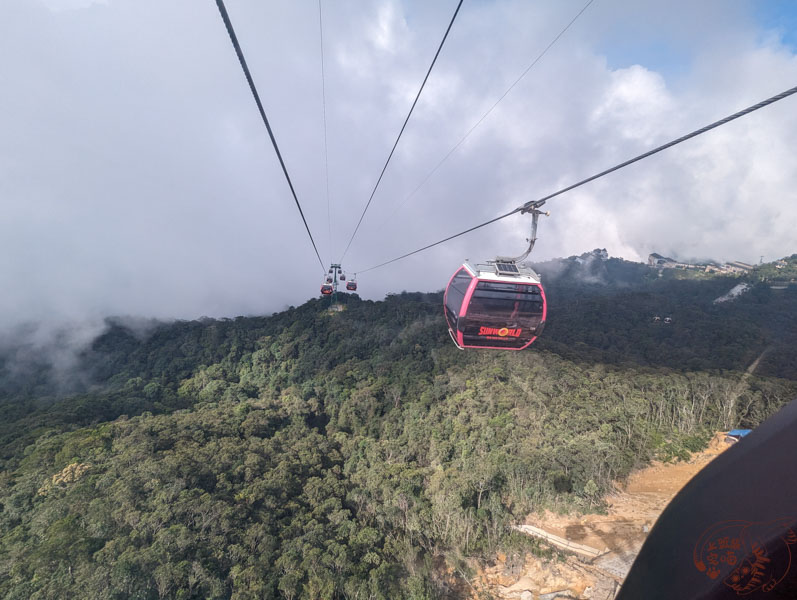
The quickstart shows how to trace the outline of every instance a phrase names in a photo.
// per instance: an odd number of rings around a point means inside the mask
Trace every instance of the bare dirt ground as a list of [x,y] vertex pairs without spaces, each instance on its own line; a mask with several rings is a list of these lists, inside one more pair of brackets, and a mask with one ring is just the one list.
[[574,556],[562,561],[544,561],[528,555],[522,568],[507,568],[506,557],[500,556],[494,565],[479,572],[475,589],[481,589],[496,598],[517,598],[521,600],[551,600],[561,598],[604,600],[613,598],[617,588],[630,567],[649,530],[668,503],[683,486],[707,464],[728,447],[724,433],[717,433],[705,451],[694,454],[689,461],[672,464],[656,462],[632,475],[625,486],[617,486],[617,490],[605,499],[608,506],[608,515],[559,515],[549,512],[539,515],[529,515],[524,523],[541,529],[550,534],[602,551],[602,555],[593,561],[578,560]]

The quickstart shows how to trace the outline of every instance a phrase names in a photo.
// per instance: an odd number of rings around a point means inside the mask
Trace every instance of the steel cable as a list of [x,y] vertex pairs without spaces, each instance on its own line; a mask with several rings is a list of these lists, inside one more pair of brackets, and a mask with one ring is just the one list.
[[323,122],[324,128],[324,155],[325,177],[325,185],[328,215],[329,252],[332,256],[332,241],[331,212],[329,187],[328,150],[327,119],[326,114],[325,80],[324,55],[322,9],[321,0],[318,0],[319,17],[320,51],[321,77],[322,89]]
[[265,112],[261,101],[234,30],[223,0],[215,0],[229,36],[243,70],[253,96],[272,143],[282,169],[306,230],[323,271],[326,272],[326,268],[322,260],[302,209],[270,125]]
[[359,229],[365,215],[369,207],[380,184],[385,172],[398,144],[426,83],[439,55],[461,7],[463,0],[459,0],[458,4],[434,57],[407,116],[403,124],[396,140],[384,165],[377,181],[371,193],[368,201],[350,238],[341,258],[338,262],[342,263],[343,259],[348,251]]
[[541,198],[526,203],[500,216],[447,237],[443,239],[366,269],[358,269],[357,273],[364,273],[388,265],[466,234],[518,213],[541,207],[546,201],[572,190],[676,145],[700,135],[783,99],[797,93],[797,86],[787,90],[749,107],[694,131],[626,161]]
[[398,203],[394,209],[381,225],[384,226],[400,208],[414,196],[433,176],[438,170],[448,159],[468,138],[506,97],[529,72],[537,64],[580,17],[595,0],[588,0],[582,8],[537,56],[529,65],[491,106],[447,153],[414,189],[402,201]]

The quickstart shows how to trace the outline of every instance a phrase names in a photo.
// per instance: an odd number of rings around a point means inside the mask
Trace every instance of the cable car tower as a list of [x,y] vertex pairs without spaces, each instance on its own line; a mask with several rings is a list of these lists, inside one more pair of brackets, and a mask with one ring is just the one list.
[[322,295],[331,296],[330,310],[341,310],[337,302],[338,282],[346,280],[346,276],[340,264],[332,263],[325,278],[325,282],[321,287],[321,291]]

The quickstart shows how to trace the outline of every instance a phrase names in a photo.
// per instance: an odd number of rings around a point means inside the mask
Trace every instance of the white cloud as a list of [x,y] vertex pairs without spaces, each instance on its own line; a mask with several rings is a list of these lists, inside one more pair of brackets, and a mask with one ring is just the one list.
[[[83,1],[82,10],[51,12],[27,0],[10,0],[0,27],[0,106],[0,325],[49,316],[87,319],[114,313],[189,318],[266,312],[299,303],[318,292],[321,273],[214,3],[109,0],[104,6]],[[502,0],[463,7],[345,264],[362,269],[468,227],[583,178],[793,85],[797,77],[796,56],[749,18],[751,2],[668,2],[667,9],[601,0],[596,2],[412,199],[403,202],[441,158],[583,5],[581,0],[547,4]],[[297,192],[326,262],[340,257],[451,16],[456,2],[324,2],[332,242],[330,250],[325,192],[317,4],[228,1],[228,7]],[[553,215],[541,223],[537,257],[567,256],[597,247],[633,259],[650,252],[751,261],[794,253],[797,115],[793,98],[549,202]],[[359,278],[364,296],[381,298],[388,291],[441,288],[460,260],[521,252],[529,223],[519,216]],[[654,37],[664,50],[653,52],[643,44]]]
[[406,23],[393,2],[385,2],[379,8],[377,12],[377,19],[367,30],[367,36],[376,49],[390,53],[395,53],[397,50],[396,46],[401,35],[406,36],[408,32],[407,30]]
[[594,133],[615,138],[622,137],[651,147],[662,139],[661,123],[672,119],[673,102],[663,77],[638,65],[634,65],[628,68],[608,72],[608,84],[590,118],[590,126]]
[[37,0],[40,2],[50,10],[54,12],[59,12],[84,9],[96,5],[107,5],[109,0]]

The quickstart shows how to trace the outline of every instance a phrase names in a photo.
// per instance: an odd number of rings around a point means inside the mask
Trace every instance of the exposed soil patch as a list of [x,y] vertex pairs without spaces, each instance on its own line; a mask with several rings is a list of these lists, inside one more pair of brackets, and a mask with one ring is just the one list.
[[604,553],[589,565],[572,558],[564,562],[543,561],[529,556],[521,573],[508,574],[504,557],[499,556],[495,565],[480,572],[478,579],[481,586],[498,598],[519,598],[523,600],[533,600],[558,591],[561,598],[587,598],[598,600],[613,598],[614,592],[633,561],[649,531],[663,510],[681,488],[707,464],[728,447],[724,433],[717,433],[706,450],[693,455],[689,461],[672,464],[656,462],[632,475],[625,486],[617,486],[616,491],[605,499],[608,506],[608,515],[559,515],[549,512],[539,515],[529,515],[525,523],[567,540],[589,546]]

